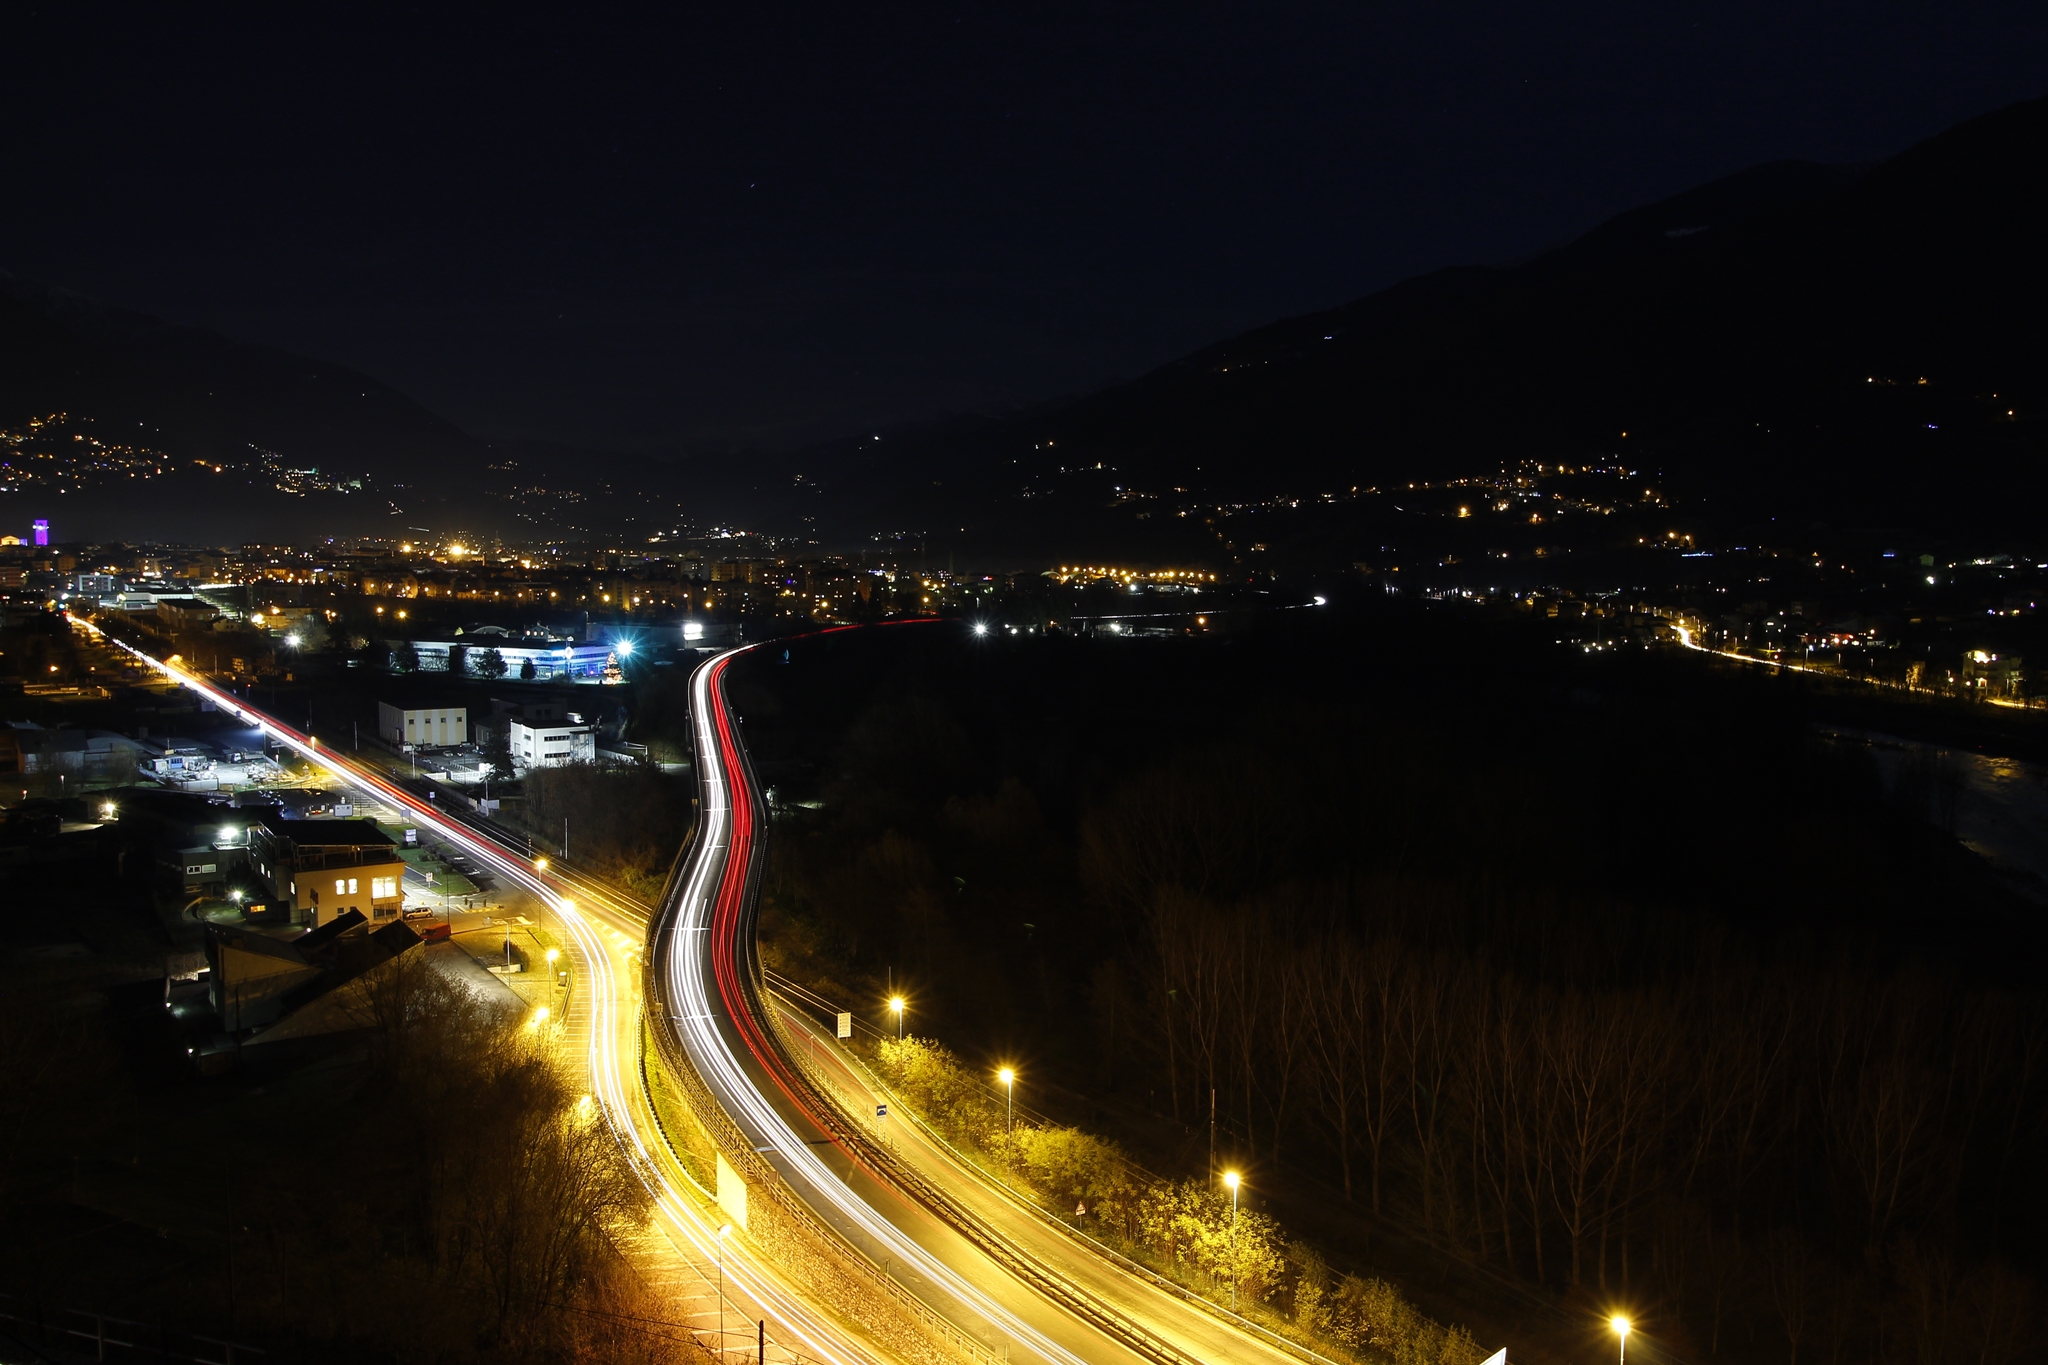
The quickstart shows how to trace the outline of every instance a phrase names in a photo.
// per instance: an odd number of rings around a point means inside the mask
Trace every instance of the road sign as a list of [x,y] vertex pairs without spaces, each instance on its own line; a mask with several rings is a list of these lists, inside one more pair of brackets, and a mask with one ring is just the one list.
[[836,1036],[841,1039],[850,1039],[852,1035],[852,1012],[839,1012],[837,1016],[837,1027]]
[[878,1103],[876,1106],[876,1115],[877,1119],[886,1119],[888,1111],[887,1103]]

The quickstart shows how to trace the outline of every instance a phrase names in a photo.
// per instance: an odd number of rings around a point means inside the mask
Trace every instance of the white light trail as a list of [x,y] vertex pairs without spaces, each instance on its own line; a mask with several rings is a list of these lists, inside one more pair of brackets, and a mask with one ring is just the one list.
[[722,671],[744,648],[726,652],[701,665],[691,680],[692,718],[700,763],[700,833],[678,896],[677,927],[665,969],[672,1000],[681,1006],[682,1017],[671,1021],[705,1080],[752,1138],[783,1158],[807,1187],[810,1201],[822,1201],[888,1251],[893,1260],[911,1268],[963,1306],[1020,1345],[1059,1365],[1084,1365],[1083,1360],[1017,1317],[924,1249],[845,1186],[754,1085],[714,1022],[711,954],[720,949],[709,932],[712,927],[715,895],[728,863],[733,823],[730,754],[717,726],[725,704],[717,686]]
[[[474,858],[550,907],[573,939],[582,957],[592,1012],[589,1063],[593,1090],[608,1126],[648,1190],[664,1229],[708,1265],[718,1257],[716,1230],[673,1180],[639,1124],[637,1056],[620,1042],[636,1025],[617,964],[634,952],[634,940],[609,946],[594,919],[542,879],[527,861],[457,821],[445,817],[404,790],[359,769],[304,736],[191,673],[135,649],[80,617],[72,621],[271,737],[347,787],[396,806],[434,834],[465,849]],[[724,1272],[733,1292],[758,1304],[774,1323],[778,1337],[824,1365],[855,1365],[872,1359],[826,1319],[729,1244]],[[645,921],[629,910],[614,907],[606,918],[626,925],[636,938],[645,934]]]

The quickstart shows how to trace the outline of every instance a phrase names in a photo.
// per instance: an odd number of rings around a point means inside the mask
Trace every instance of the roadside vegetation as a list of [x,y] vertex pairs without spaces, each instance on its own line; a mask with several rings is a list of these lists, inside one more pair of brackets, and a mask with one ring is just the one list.
[[1224,1307],[1235,1300],[1239,1311],[1269,1328],[1317,1347],[1399,1365],[1477,1365],[1486,1354],[1462,1327],[1446,1327],[1425,1316],[1384,1280],[1353,1274],[1332,1275],[1325,1256],[1311,1244],[1291,1240],[1270,1216],[1234,1205],[1227,1192],[1203,1179],[1164,1180],[1143,1171],[1117,1143],[1072,1127],[1007,1118],[1003,1101],[950,1051],[923,1038],[883,1039],[873,1048],[873,1064],[894,1090],[949,1143],[1056,1218]]
[[571,860],[601,877],[615,881],[648,903],[657,900],[691,821],[692,788],[687,777],[666,774],[652,766],[574,764],[530,771],[523,780],[523,799],[504,810],[531,835],[536,853],[549,856],[559,853],[566,820]]
[[700,1358],[672,1307],[641,1282],[619,1247],[646,1218],[646,1196],[595,1109],[569,1085],[546,1032],[485,1003],[414,959],[375,990],[371,1027],[290,1058],[251,1059],[235,1073],[203,1080],[160,1052],[148,980],[127,988],[80,976],[11,977],[0,997],[0,1055],[11,1075],[0,1113],[0,1217],[13,1232],[0,1247],[0,1284],[20,1302],[83,1307],[146,1322],[160,1322],[314,1361],[621,1361],[657,1365]]

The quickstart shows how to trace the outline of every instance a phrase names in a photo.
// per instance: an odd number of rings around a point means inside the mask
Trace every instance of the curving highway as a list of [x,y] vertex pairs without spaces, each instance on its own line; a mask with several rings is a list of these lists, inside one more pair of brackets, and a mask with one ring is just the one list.
[[657,1031],[704,1080],[750,1144],[811,1210],[955,1327],[1009,1358],[1067,1362],[1141,1361],[1161,1365],[1210,1360],[1297,1361],[1310,1354],[1255,1337],[1204,1308],[1176,1298],[1051,1233],[1020,1204],[992,1196],[984,1184],[960,1163],[911,1163],[871,1140],[785,1055],[764,990],[756,954],[755,919],[768,813],[725,688],[728,671],[741,648],[701,664],[690,683],[700,807],[697,837],[658,914],[650,942],[648,1003],[661,1014]]

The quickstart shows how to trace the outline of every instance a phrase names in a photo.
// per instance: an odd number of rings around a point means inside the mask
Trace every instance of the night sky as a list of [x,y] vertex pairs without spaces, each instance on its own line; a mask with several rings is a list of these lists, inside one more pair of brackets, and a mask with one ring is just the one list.
[[780,446],[878,424],[1079,392],[1281,315],[1332,305],[1441,264],[1509,259],[1564,240],[1614,213],[1764,160],[1871,160],[1972,115],[2048,90],[2048,6],[2032,3],[1481,5],[1266,4],[1236,5],[721,6],[636,20],[600,7],[381,13],[365,6],[10,8],[0,23],[1,268],[165,317],[360,367],[475,432],[623,448]]

